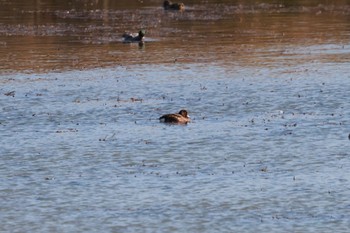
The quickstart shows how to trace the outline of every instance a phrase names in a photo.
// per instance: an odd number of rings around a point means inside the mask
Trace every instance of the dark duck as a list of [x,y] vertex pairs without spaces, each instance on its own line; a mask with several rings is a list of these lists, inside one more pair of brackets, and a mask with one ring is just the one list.
[[143,41],[145,34],[145,30],[141,30],[137,33],[125,33],[121,36],[125,39],[124,40],[123,42],[127,43],[138,42],[143,42]]
[[185,5],[182,3],[173,3],[170,1],[166,0],[163,2],[163,6],[165,10],[176,10],[181,11],[185,9]]

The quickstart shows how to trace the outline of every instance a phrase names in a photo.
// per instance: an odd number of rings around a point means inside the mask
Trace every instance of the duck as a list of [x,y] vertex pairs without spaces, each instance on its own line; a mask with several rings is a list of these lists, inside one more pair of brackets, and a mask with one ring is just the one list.
[[190,120],[187,110],[182,109],[182,110],[179,111],[179,113],[167,114],[164,115],[159,118],[160,122],[164,123],[181,124],[186,124],[191,121]]
[[183,11],[185,9],[185,5],[182,3],[172,3],[171,1],[167,0],[165,0],[163,3],[164,10],[174,10]]
[[123,42],[127,43],[138,42],[142,42],[145,35],[145,30],[141,30],[137,33],[125,33],[121,36],[125,39],[124,40]]

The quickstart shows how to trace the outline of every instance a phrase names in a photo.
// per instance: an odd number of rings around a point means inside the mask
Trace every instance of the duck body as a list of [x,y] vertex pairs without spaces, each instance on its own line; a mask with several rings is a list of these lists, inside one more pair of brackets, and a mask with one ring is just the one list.
[[179,124],[188,124],[186,123],[190,122],[190,117],[189,119],[188,112],[185,110],[180,110],[179,113],[170,114],[166,114],[164,115],[159,118],[160,122],[166,123]]
[[176,10],[181,11],[185,9],[185,5],[182,3],[172,3],[171,1],[167,0],[165,0],[163,4],[164,9],[167,10]]
[[137,33],[125,33],[121,36],[125,39],[124,40],[123,42],[127,43],[138,42],[142,42],[145,35],[145,31],[143,30],[141,30]]

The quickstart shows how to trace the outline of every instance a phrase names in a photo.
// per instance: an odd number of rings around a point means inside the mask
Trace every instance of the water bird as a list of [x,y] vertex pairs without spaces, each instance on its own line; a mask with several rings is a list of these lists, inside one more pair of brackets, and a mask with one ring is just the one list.
[[14,97],[15,95],[15,91],[12,91],[8,92],[3,95],[8,96]]
[[163,3],[164,10],[176,10],[181,11],[185,9],[185,5],[182,3],[172,3],[171,1],[167,0],[165,0]]
[[159,118],[160,122],[166,123],[179,124],[186,124],[191,121],[190,120],[188,113],[186,110],[183,109],[179,111],[179,113],[170,114],[166,114],[162,116]]
[[142,42],[145,35],[145,30],[141,30],[137,33],[125,33],[121,36],[125,39],[124,40],[123,42],[127,43],[138,42]]

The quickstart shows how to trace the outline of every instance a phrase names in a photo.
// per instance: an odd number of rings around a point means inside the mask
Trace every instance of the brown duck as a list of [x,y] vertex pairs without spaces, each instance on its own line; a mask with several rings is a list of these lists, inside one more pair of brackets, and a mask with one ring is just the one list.
[[162,116],[159,118],[160,122],[166,123],[181,124],[188,124],[186,123],[190,122],[190,117],[189,119],[188,112],[185,110],[183,109],[178,112],[180,113],[170,114],[166,114]]

